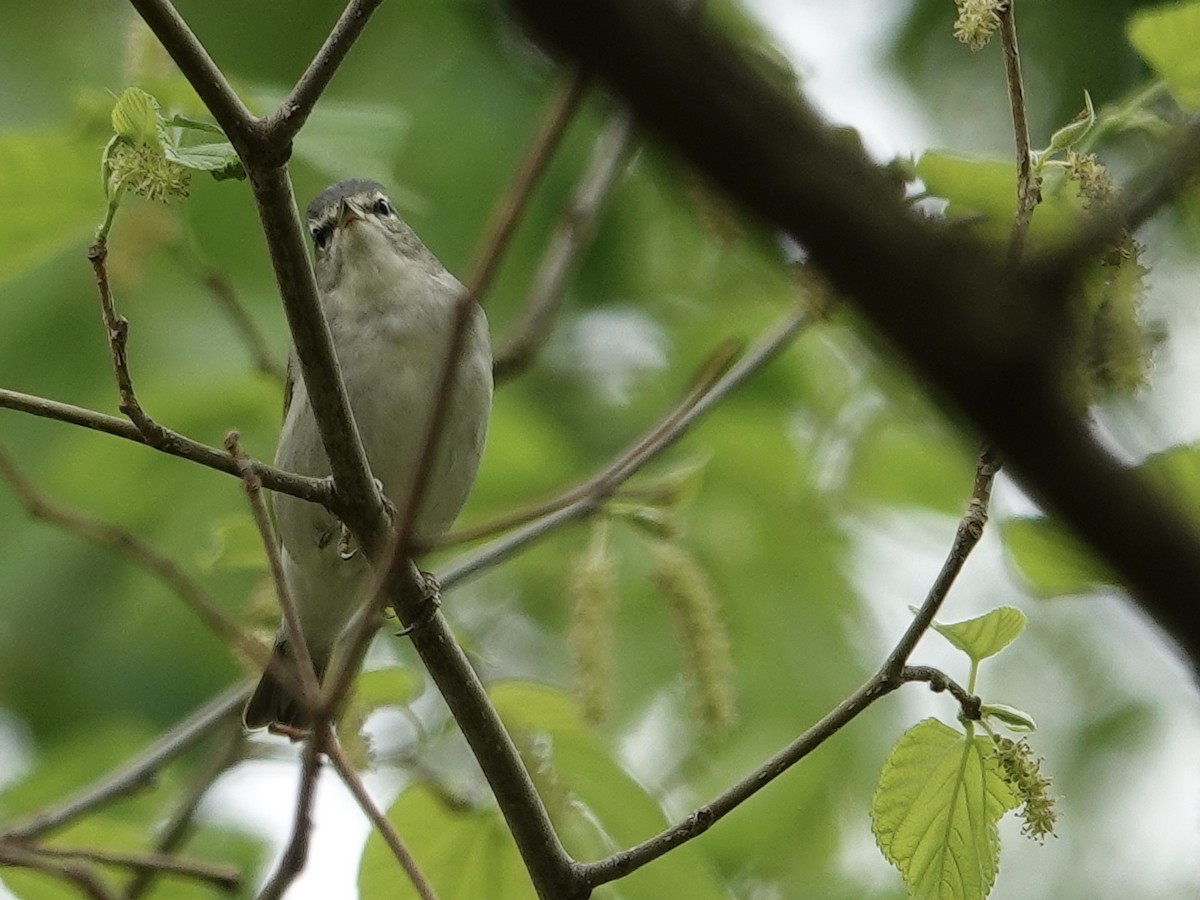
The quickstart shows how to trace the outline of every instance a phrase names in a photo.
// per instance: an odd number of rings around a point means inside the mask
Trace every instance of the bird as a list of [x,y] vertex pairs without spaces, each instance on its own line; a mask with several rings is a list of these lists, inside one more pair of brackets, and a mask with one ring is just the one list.
[[[425,441],[457,315],[456,308],[465,291],[397,212],[383,185],[370,179],[344,179],[319,192],[307,207],[307,222],[314,246],[314,276],[350,404],[371,470],[396,515],[402,517]],[[365,603],[372,575],[364,555],[348,548],[347,529],[324,506],[278,493],[274,506],[283,572],[318,679],[323,676],[339,639],[353,614]],[[492,401],[492,355],[486,319],[481,307],[472,299],[445,417],[413,531],[419,544],[436,539],[448,530],[468,498],[483,454]],[[284,393],[284,419],[274,465],[282,469],[315,478],[330,475],[330,467],[293,348]],[[307,711],[269,671],[265,671],[243,710],[245,727],[305,731],[311,724]],[[285,624],[281,624],[272,654],[293,666],[295,655]]]

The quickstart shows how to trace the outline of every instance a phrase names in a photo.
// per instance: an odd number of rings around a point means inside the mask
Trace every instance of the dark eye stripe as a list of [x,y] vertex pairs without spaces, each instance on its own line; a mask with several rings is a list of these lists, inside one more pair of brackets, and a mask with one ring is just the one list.
[[324,249],[332,234],[333,230],[333,221],[325,220],[322,224],[311,226],[310,230],[314,241],[315,246],[319,249]]
[[373,211],[380,216],[389,216],[395,213],[389,201],[384,197],[379,197],[372,206]]

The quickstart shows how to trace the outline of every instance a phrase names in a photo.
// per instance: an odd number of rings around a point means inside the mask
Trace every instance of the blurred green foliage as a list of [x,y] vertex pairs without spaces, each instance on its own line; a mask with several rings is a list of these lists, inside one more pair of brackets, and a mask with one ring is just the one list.
[[[857,331],[852,315],[837,311],[698,425],[647,477],[694,458],[709,458],[702,485],[681,512],[684,545],[711,578],[729,640],[738,724],[718,737],[693,722],[670,613],[650,577],[656,558],[643,533],[616,522],[608,540],[617,561],[613,714],[599,727],[586,726],[568,693],[569,562],[588,546],[588,527],[571,526],[446,599],[445,608],[487,679],[572,849],[588,859],[647,837],[756,767],[857,686],[900,632],[872,633],[874,613],[860,591],[859,544],[885,511],[933,513],[949,532],[970,490],[974,445]],[[799,292],[775,242],[748,223],[713,228],[711,199],[691,174],[651,144],[640,146],[611,196],[547,348],[531,372],[498,390],[485,463],[463,521],[470,524],[588,476],[671,406],[714,346],[731,336],[748,342],[794,307]],[[114,96],[137,83],[172,111],[200,117],[204,110],[118,2],[52,0],[41,4],[5,3],[0,43],[0,303],[0,385],[114,413],[117,400],[84,248],[106,207],[99,165]],[[246,671],[159,581],[115,555],[25,516],[10,492],[0,492],[0,704],[21,723],[33,768],[0,796],[0,818],[28,811],[99,775]],[[407,218],[453,273],[467,276],[483,230],[561,76],[484,0],[383,4],[297,142],[291,171],[301,203],[329,182],[355,174],[387,181]],[[155,419],[214,446],[234,427],[250,454],[269,459],[277,433],[280,386],[253,370],[248,351],[198,277],[209,266],[226,275],[280,357],[287,334],[247,186],[195,176],[187,201],[167,206],[126,199],[109,242],[118,310],[130,319],[130,363],[141,402]],[[913,717],[885,702],[697,840],[602,894],[610,897],[901,898],[904,888],[876,853],[861,866],[872,789],[889,746]],[[107,436],[0,410],[0,442],[49,496],[125,526],[180,562],[246,624],[261,625],[261,564],[236,480]],[[1030,610],[1028,666],[1049,666],[1074,704],[1041,702],[1046,686],[1011,674],[1005,696],[1044,723],[1061,754],[1050,765],[1071,789],[1059,853],[1082,853],[1089,821],[1069,810],[1103,810],[1095,753],[1129,769],[1184,688],[1159,702],[1127,690],[1076,637],[1087,610],[1068,620]],[[1036,93],[1035,131],[1047,134],[1070,119],[1086,87],[1101,103],[1131,92],[1147,74],[1121,35],[1131,4],[1030,4],[1021,26]],[[337,15],[337,5],[181,3],[179,9],[255,110],[265,113],[303,69]],[[445,897],[483,897],[477,884],[506,884],[487,896],[529,896],[512,844],[492,807],[455,810],[428,786],[405,791],[389,813]],[[994,134],[1007,116],[998,61],[973,56],[949,38],[952,3],[915,2],[895,57],[932,109]],[[534,197],[486,305],[497,344],[520,313],[533,270],[613,104],[592,95]],[[74,842],[143,847],[200,753],[173,765],[155,793],[124,801],[67,833]],[[372,677],[355,714],[408,700],[424,679],[406,646],[384,634],[408,674]],[[472,782],[444,719],[430,715],[416,749],[452,779]],[[404,880],[377,837],[370,838],[358,880],[364,897],[389,896]],[[1102,896],[1106,876],[1073,866],[1037,881],[1040,896]],[[191,850],[246,864],[259,852],[244,837],[209,826]],[[1011,168],[998,165],[966,179],[1003,218]],[[761,28],[731,4],[721,4],[721,25],[775,59]],[[6,871],[2,880],[20,897],[55,897],[45,880]],[[921,175],[962,179],[953,156],[928,154]],[[939,91],[954,81],[983,86],[993,106]],[[1019,868],[1008,883],[1003,859],[996,897],[1023,897]],[[969,612],[992,602],[988,590],[951,597]],[[922,598],[896,590],[883,622]],[[389,772],[404,767],[381,751],[374,764]],[[185,896],[172,882],[154,896]]]

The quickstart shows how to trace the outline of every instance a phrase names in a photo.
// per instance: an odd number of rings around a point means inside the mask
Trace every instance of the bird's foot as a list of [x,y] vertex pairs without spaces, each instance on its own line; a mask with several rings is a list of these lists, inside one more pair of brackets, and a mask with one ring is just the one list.
[[435,576],[431,572],[419,571],[422,585],[424,592],[422,609],[414,619],[398,632],[396,632],[396,636],[401,637],[410,635],[417,629],[428,622],[440,607],[440,584]]

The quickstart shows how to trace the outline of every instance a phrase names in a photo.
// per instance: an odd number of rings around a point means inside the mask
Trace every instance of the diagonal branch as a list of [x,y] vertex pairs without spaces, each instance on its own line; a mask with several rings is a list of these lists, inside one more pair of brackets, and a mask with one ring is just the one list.
[[262,126],[270,141],[277,143],[290,142],[304,125],[316,102],[327,87],[338,68],[382,0],[352,0],[348,4],[320,49],[292,90],[276,110],[262,121]]
[[[661,0],[596,0],[580,7],[551,0],[508,0],[550,42],[577,64],[600,75],[630,106],[643,122],[745,206],[804,245],[817,265],[876,329],[890,340],[941,400],[992,441],[1026,490],[1111,565],[1149,613],[1199,661],[1200,621],[1194,614],[1194,597],[1200,586],[1200,537],[1193,526],[1098,443],[1062,389],[1071,272],[1038,265],[1015,270],[966,235],[949,232],[914,216],[865,156],[849,152],[806,104],[767,82],[730,44]],[[1169,188],[1200,163],[1199,141],[1180,150],[1181,170],[1170,172]]]
[[[568,491],[545,504],[540,515],[510,534],[451,564],[439,574],[439,582],[446,588],[476,575],[568,523],[591,514],[625,482],[676,442],[702,417],[724,398],[772,360],[815,320],[816,314],[801,310],[790,314],[772,328],[755,346],[718,378],[710,383],[704,380],[658,423],[585,484]],[[468,533],[466,540],[478,536]]]
[[162,768],[209,735],[222,721],[235,719],[251,688],[248,684],[240,684],[213,699],[166,732],[137,757],[55,805],[41,810],[26,818],[0,828],[0,838],[15,840],[30,840],[62,827],[96,808],[148,785]]
[[526,307],[503,347],[495,354],[494,373],[498,380],[516,376],[530,366],[547,335],[564,296],[568,279],[574,271],[584,246],[589,240],[602,205],[616,181],[632,141],[633,119],[626,110],[614,114],[598,139],[590,167],[581,178],[550,240],[534,278]]
[[[225,725],[226,735],[218,739],[219,745],[210,755],[190,781],[163,826],[153,848],[156,853],[169,854],[181,847],[192,831],[195,816],[204,797],[217,779],[240,760],[245,750],[246,740],[240,720],[231,716]],[[160,875],[155,869],[146,869],[134,874],[124,891],[123,900],[137,900],[153,889]]]
[[17,467],[7,452],[0,448],[0,479],[5,480],[31,516],[52,523],[120,553],[155,576],[178,595],[199,619],[214,632],[260,666],[272,665],[273,670],[282,668],[263,644],[245,632],[222,611],[219,601],[197,581],[186,573],[168,556],[145,542],[134,533],[113,524],[67,508],[45,497]]
[[437,900],[437,896],[428,880],[390,821],[374,802],[361,779],[334,738],[328,737],[326,743],[326,755],[346,786],[354,796],[360,807],[383,838],[404,870],[421,900]]

